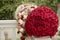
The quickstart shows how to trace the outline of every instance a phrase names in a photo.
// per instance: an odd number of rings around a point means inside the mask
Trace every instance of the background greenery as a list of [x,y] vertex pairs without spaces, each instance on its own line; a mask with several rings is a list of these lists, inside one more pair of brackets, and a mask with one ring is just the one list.
[[48,6],[54,10],[56,13],[57,11],[57,5],[59,1],[57,0],[0,0],[0,20],[14,20],[15,18],[14,19],[14,14],[16,10],[17,6],[18,6],[24,2],[28,2],[29,4],[29,2],[37,4],[39,6],[44,5]]

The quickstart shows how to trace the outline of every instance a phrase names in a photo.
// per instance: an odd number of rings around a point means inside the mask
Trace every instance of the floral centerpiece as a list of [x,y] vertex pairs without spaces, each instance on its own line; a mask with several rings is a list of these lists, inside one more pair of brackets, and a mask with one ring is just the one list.
[[[22,33],[21,40],[25,40],[26,37],[33,38],[31,40],[36,40],[36,39],[34,39],[34,38],[37,38],[38,40],[41,40],[41,38],[45,38],[45,37],[52,38],[56,33],[58,31],[58,17],[56,14],[52,9],[46,6],[39,6],[38,8],[37,6],[33,6],[31,8],[33,8],[33,10],[31,10],[31,9],[29,10],[30,7],[27,7],[28,9],[26,12],[24,11],[24,12],[20,11],[21,9],[19,8],[20,10],[18,10],[18,12],[16,12],[16,19],[17,19],[18,25],[19,27],[18,27],[18,32],[17,32],[19,34],[19,33]],[[25,9],[23,8],[24,10],[26,10],[26,8]],[[25,5],[25,7],[27,6]],[[45,40],[45,39],[42,39]],[[27,11],[29,11],[27,12]],[[21,29],[21,28],[23,28]],[[25,16],[24,15],[25,15]],[[19,28],[20,28],[20,29]],[[40,38],[40,39],[39,39]]]

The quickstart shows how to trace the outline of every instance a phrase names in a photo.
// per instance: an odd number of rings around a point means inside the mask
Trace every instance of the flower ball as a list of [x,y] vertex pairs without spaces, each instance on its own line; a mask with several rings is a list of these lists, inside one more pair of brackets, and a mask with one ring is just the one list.
[[38,7],[34,10],[29,13],[26,19],[25,23],[25,27],[24,28],[28,36],[41,37],[49,36],[52,37],[55,35],[58,30],[58,18],[57,13],[56,13],[50,8],[46,6],[40,6]]

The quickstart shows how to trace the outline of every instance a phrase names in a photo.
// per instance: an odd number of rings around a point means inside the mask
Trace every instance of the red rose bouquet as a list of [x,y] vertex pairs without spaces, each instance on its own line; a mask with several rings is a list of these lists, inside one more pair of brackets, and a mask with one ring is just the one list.
[[58,29],[58,17],[54,11],[50,8],[45,6],[40,6],[38,7],[34,10],[29,13],[26,20],[24,29],[25,29],[26,34],[29,36],[39,37],[50,36],[51,37],[55,35],[58,30],[57,27]]
[[[31,36],[29,37],[35,36],[33,37],[38,37],[38,38],[47,36],[52,37],[55,35],[58,30],[58,17],[56,13],[50,8],[46,6],[40,6],[38,7],[27,14],[27,17],[24,22],[24,25],[22,26],[24,31],[23,31],[22,35],[21,40],[25,40],[25,37],[29,36],[27,37]],[[19,30],[18,33],[20,32]],[[19,23],[19,22],[18,21],[18,23]]]

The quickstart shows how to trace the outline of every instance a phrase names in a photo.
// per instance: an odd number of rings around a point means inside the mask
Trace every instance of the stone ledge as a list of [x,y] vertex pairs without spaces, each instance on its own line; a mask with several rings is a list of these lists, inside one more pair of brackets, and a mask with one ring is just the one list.
[[0,20],[0,27],[16,27],[17,25],[17,24],[16,20]]

